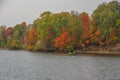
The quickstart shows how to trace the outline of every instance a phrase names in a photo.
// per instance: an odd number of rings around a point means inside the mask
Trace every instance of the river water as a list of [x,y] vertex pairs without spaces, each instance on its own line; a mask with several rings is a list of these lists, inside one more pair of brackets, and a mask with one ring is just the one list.
[[82,55],[70,57],[69,55],[65,55],[55,54],[55,55],[51,53],[42,53],[38,52],[41,54],[31,52],[21,51],[14,51],[0,50],[0,80],[120,80],[120,57],[114,56],[100,56],[86,55]]

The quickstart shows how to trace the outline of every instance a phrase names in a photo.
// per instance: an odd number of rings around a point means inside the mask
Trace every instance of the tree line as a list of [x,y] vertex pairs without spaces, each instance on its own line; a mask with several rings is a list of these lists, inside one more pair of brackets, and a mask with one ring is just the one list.
[[53,13],[49,11],[44,12],[36,19],[35,19],[33,23],[29,25],[26,24],[26,22],[22,22],[21,24],[18,24],[13,27],[9,27],[1,26],[0,29],[0,48],[15,49],[19,49],[36,50],[71,50],[78,49],[85,50],[88,46],[93,45],[97,46],[98,47],[104,47],[116,45],[118,43],[120,43],[120,2],[118,1],[112,1],[108,3],[103,3],[98,6],[93,12],[92,15],[90,15],[86,12],[79,13],[75,11],[68,12],[54,13]]

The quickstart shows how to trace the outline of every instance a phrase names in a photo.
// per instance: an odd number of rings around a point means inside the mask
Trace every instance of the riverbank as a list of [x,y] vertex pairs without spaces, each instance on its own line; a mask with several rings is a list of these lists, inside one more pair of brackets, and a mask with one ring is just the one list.
[[[98,55],[105,56],[103,55],[114,56],[120,56],[120,52],[115,52],[101,51],[88,51],[76,50],[75,52],[77,53],[73,55],[76,55],[74,56],[87,55]],[[41,51],[28,51],[30,52],[37,53],[41,53],[41,52],[46,54],[50,54],[61,55],[69,55],[68,51],[54,51],[56,50],[52,51],[47,51],[43,50]],[[26,50],[25,49],[25,51],[26,51]]]
[[120,57],[120,52],[113,52],[101,51],[76,51],[77,54],[83,54],[96,55],[119,55]]
[[[117,46],[111,47],[106,50],[105,49],[94,46],[90,46],[85,49],[87,50],[83,50],[79,49],[75,50],[76,54],[77,55],[81,54],[94,55],[120,55],[120,45],[117,44]],[[38,53],[42,53],[40,52],[47,53],[51,53],[55,54],[62,55],[68,54],[68,51],[58,50],[41,50],[37,51],[33,50],[19,49],[12,49],[0,48],[0,50],[8,50],[13,51],[11,50],[15,51],[13,50],[18,51],[24,51]]]

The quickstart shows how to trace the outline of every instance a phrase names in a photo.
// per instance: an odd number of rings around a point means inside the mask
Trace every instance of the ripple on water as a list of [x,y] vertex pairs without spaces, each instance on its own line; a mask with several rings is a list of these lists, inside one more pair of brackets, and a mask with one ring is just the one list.
[[1,50],[0,53],[0,80],[109,80],[120,79],[120,67],[119,69],[120,63],[120,58],[113,56],[115,57],[107,56],[109,57],[103,56],[89,56],[83,55],[71,57],[67,55],[61,55],[47,54],[43,53],[37,54],[31,52],[21,51],[11,51]]

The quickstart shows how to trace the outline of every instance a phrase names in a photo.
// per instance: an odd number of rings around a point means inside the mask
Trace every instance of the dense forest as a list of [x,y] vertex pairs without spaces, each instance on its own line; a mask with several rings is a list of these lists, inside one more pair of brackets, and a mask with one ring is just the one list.
[[77,11],[65,12],[57,13],[53,13],[49,11],[43,12],[37,19],[36,18],[32,24],[27,25],[26,22],[23,22],[12,27],[1,26],[0,29],[0,48],[7,49],[21,49],[33,51],[46,50],[65,50],[69,51],[78,50],[91,50],[91,51],[95,50],[116,51],[120,51],[120,46],[118,50],[113,49],[116,45],[120,44],[120,2],[118,1],[112,1],[108,3],[103,3],[98,6],[97,9],[96,8],[90,16],[87,12],[78,13]]

